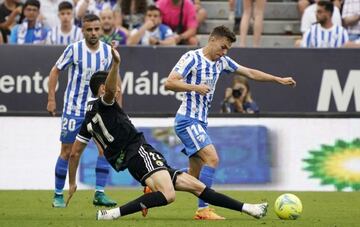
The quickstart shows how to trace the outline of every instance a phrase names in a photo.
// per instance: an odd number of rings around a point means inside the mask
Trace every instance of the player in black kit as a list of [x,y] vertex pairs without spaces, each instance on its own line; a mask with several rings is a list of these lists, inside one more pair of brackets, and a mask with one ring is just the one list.
[[151,188],[152,192],[145,194],[134,200],[122,206],[113,209],[97,211],[96,220],[111,220],[140,211],[146,216],[148,208],[167,205],[175,200],[175,190],[186,191],[191,193],[205,201],[216,206],[219,206],[246,213],[256,218],[260,218],[266,215],[268,203],[254,204],[242,203],[207,187],[197,179],[190,175],[174,169],[168,166],[162,154],[155,150],[145,139],[142,133],[137,131],[124,111],[115,100],[115,97],[120,90],[118,73],[120,61],[120,55],[114,48],[112,49],[113,61],[110,73],[98,72],[93,75],[90,81],[90,87],[93,93],[98,95],[98,98],[88,103],[86,116],[72,149],[69,162],[69,196],[67,204],[76,191],[76,173],[80,157],[88,142],[92,137],[104,150],[105,157],[116,171],[121,171],[127,168],[133,177],[143,185]]

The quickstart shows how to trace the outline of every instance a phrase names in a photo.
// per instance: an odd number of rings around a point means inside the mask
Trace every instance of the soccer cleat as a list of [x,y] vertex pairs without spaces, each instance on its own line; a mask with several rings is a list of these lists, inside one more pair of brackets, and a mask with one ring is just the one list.
[[115,216],[114,212],[111,211],[113,210],[98,210],[96,214],[96,220],[114,220],[118,218],[118,217]]
[[52,204],[52,207],[57,208],[65,208],[66,206],[63,196],[63,194],[57,194],[55,193]]
[[214,209],[212,208],[207,207],[207,208],[198,209],[195,214],[194,219],[199,220],[224,220],[225,218],[216,214]]
[[151,187],[145,186],[143,190],[143,193],[146,194],[150,193],[153,191],[149,188]]
[[265,216],[266,216],[268,205],[268,203],[262,203],[260,204],[246,204],[246,208],[245,210],[243,206],[243,212],[255,218],[259,219]]
[[99,206],[112,207],[117,205],[117,203],[109,198],[108,198],[104,192],[96,191],[94,196],[93,203],[95,206]]
[[142,216],[145,217],[146,217],[146,216],[148,212],[148,210],[146,206],[142,203],[140,203],[140,205],[142,209],[141,208]]

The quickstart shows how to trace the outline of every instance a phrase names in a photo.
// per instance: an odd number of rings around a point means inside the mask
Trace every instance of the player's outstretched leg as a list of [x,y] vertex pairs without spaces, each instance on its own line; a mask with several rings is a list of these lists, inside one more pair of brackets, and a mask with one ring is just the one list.
[[252,204],[244,203],[231,198],[223,194],[217,192],[212,189],[207,187],[201,182],[197,179],[190,175],[185,173],[184,173],[177,176],[176,184],[175,189],[181,191],[185,191],[190,192],[195,195],[199,198],[212,205],[218,206],[242,212],[247,214],[255,218],[261,218],[265,216],[267,212],[268,203]]
[[59,156],[55,167],[55,191],[52,204],[52,207],[57,208],[65,208],[66,206],[63,195],[63,190],[65,183],[67,173],[68,165],[68,160],[65,160]]
[[229,197],[223,194],[217,192],[207,187],[203,190],[203,191],[199,196],[199,198],[213,205],[222,207],[234,210],[240,211],[258,219],[263,217],[266,216],[268,205],[268,203],[253,204],[243,203]]
[[146,184],[153,189],[160,190],[144,194],[136,199],[120,207],[108,210],[101,210],[97,211],[96,218],[98,220],[113,220],[118,218],[122,216],[128,215],[140,211],[142,211],[143,216],[146,216],[147,212],[147,209],[154,207],[163,206],[167,205],[175,200],[175,193],[171,178],[167,170],[159,170],[144,180]]
[[139,211],[142,211],[144,217],[147,213],[147,209],[154,207],[163,206],[168,204],[168,202],[163,193],[159,191],[156,192],[153,192],[145,194],[134,200],[120,207],[114,208],[115,209],[103,210],[98,210],[96,214],[96,220],[113,220],[117,219],[122,216],[128,215]]
[[101,206],[112,207],[117,205],[117,203],[109,198],[104,192],[104,188],[106,184],[109,173],[109,165],[107,161],[104,156],[99,155],[97,160],[96,169],[96,191],[94,196],[93,203],[96,206]]

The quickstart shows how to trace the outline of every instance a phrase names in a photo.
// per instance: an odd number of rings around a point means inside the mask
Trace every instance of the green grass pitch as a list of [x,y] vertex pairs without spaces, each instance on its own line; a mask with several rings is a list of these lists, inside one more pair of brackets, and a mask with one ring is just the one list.
[[[195,197],[190,194],[181,192],[177,192],[177,197],[174,203],[166,207],[150,209],[147,217],[143,218],[140,212],[114,221],[95,221],[95,215],[97,208],[92,205],[93,191],[84,190],[79,191],[75,194],[69,207],[64,209],[55,209],[51,207],[52,191],[31,190],[13,191],[3,191],[0,191],[0,226],[4,227],[13,226],[19,227],[36,226],[58,226],[62,227],[69,226],[82,227],[99,226],[147,226],[151,227],[158,226],[240,226],[244,227],[263,226],[285,227],[286,226],[310,226],[343,227],[360,226],[360,192],[294,192],[302,201],[304,209],[302,215],[298,220],[292,221],[286,221],[278,219],[273,210],[273,204],[275,200],[282,192],[256,191],[221,191],[224,193],[242,201],[253,202],[259,202],[266,199],[270,204],[267,216],[261,220],[257,220],[241,213],[221,208],[216,208],[217,213],[227,218],[225,221],[200,221],[192,220],[193,215],[196,208],[197,201]],[[107,190],[107,194],[117,201],[122,204],[142,194],[141,188],[133,190],[125,189]]]

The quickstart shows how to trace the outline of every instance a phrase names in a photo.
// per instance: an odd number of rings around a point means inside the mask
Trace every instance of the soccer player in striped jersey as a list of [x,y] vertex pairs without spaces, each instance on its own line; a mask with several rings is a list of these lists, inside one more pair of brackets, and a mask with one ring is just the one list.
[[332,2],[322,0],[317,3],[317,9],[316,13],[317,23],[312,25],[308,31],[304,34],[302,42],[302,47],[313,48],[331,48],[342,47],[349,39],[346,29],[339,25],[333,24],[332,19],[332,15],[334,10],[334,6]]
[[[63,197],[63,188],[65,183],[68,166],[68,161],[72,146],[85,116],[85,110],[88,99],[92,95],[89,86],[90,79],[93,73],[99,71],[108,71],[112,62],[111,47],[99,40],[101,30],[99,17],[95,15],[91,14],[84,17],[82,31],[85,39],[79,41],[69,45],[65,50],[51,70],[49,77],[49,89],[47,109],[51,115],[55,116],[56,107],[55,96],[55,90],[60,71],[68,68],[68,83],[64,95],[64,103],[62,117],[60,142],[61,140],[61,152],[56,164],[55,171],[55,194],[52,206],[62,208],[66,206]],[[114,206],[117,204],[104,194],[104,189],[109,172],[109,165],[103,154],[103,150],[98,145],[99,153],[96,166],[96,190],[93,202],[94,205]]]
[[[211,187],[218,162],[218,156],[215,148],[207,132],[207,117],[209,108],[214,94],[217,81],[223,72],[232,72],[259,81],[270,81],[285,85],[295,86],[296,83],[291,76],[283,78],[271,75],[258,70],[245,67],[240,65],[226,55],[232,44],[236,39],[236,35],[224,26],[218,26],[211,32],[207,45],[203,48],[189,51],[182,56],[169,75],[165,83],[165,89],[177,92],[185,92],[182,103],[176,114],[175,123],[175,130],[177,135],[185,146],[184,152],[189,158],[189,173],[204,183],[207,187]],[[224,219],[209,208],[207,203],[199,200],[198,209],[195,215],[194,219]]]
[[81,29],[74,24],[73,11],[73,6],[70,2],[64,1],[59,4],[58,9],[58,16],[60,20],[60,26],[53,27],[49,33],[47,40],[47,44],[62,45],[68,45],[72,43],[80,40],[83,38],[82,35]]

